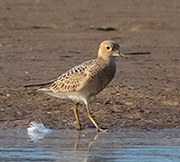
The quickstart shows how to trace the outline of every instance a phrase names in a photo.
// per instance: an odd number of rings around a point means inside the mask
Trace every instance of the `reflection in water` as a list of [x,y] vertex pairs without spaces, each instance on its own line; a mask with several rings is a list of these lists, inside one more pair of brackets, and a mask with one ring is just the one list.
[[[29,126],[29,128],[27,128],[27,133],[32,141],[36,142],[35,143],[41,140],[43,140],[43,139],[45,136],[46,135],[51,132],[51,130],[46,128],[43,124],[44,123],[37,123],[34,121],[32,121]],[[85,134],[83,133],[80,132],[82,131],[79,131],[75,132],[75,141],[74,150],[75,152],[78,148],[79,144],[78,144],[82,137],[85,137]],[[91,146],[98,137],[98,131],[96,134],[89,143],[87,147],[87,150],[88,152]]]
[[[76,143],[75,141],[74,151],[77,151],[79,146],[80,141],[82,138],[83,137],[85,137],[85,134],[84,134],[79,131],[77,133]],[[90,140],[87,147],[87,151],[90,151],[88,150],[92,147],[90,146],[95,142],[98,137],[98,131],[95,136],[92,138],[92,137],[88,140]],[[81,135],[82,133],[82,136]]]
[[[65,143],[65,145],[62,144],[60,149],[56,152],[56,157],[57,161],[64,161],[71,162],[69,161],[78,162],[85,162],[89,161],[89,157],[91,157],[91,153],[90,150],[93,145],[96,141],[98,137],[99,133],[98,132],[94,132],[94,129],[93,132],[85,133],[81,131],[77,131],[69,134],[67,134],[67,140]],[[72,138],[72,142],[71,140]],[[68,141],[70,142],[67,142]]]
[[[42,139],[40,140],[35,140],[35,142],[29,140],[29,135],[27,135],[27,131],[18,129],[11,129],[7,130],[0,130],[0,161],[54,161],[67,162],[71,161],[76,162],[85,162],[104,161],[102,162],[111,161],[127,161],[125,162],[131,161],[135,162],[144,161],[156,161],[161,162],[168,161],[178,161],[180,158],[180,129],[154,130],[144,130],[132,129],[114,130],[114,132],[109,132],[105,133],[101,132],[97,133],[92,129],[87,129],[82,131],[70,130],[53,130],[49,133],[44,136],[39,136],[42,138],[32,138],[35,139]],[[41,125],[43,129],[45,128]],[[33,130],[32,126],[30,127]]]
[[[87,161],[87,160],[89,156],[89,151],[94,142],[97,140],[98,136],[98,132],[96,132],[92,134],[86,134],[81,132],[83,131],[77,131],[72,134],[70,132],[70,136],[68,137],[68,133],[64,136],[69,138],[65,140],[67,141],[65,142],[70,141],[71,137],[70,138],[71,134],[74,142],[74,147],[71,145],[67,143],[66,144],[64,147],[71,147],[75,149],[71,150],[65,150],[65,148],[59,150],[59,152],[56,152],[56,157],[58,160],[56,161],[59,161],[59,159],[65,159],[68,161],[73,161],[76,159],[83,161]],[[29,126],[29,128],[27,128],[27,133],[32,141],[37,144],[38,144],[39,141],[42,145],[42,142],[46,135],[53,131],[52,130],[45,128],[43,124],[41,123],[31,122]],[[53,138],[52,140],[54,140]],[[55,134],[55,131],[54,132]]]
[[70,132],[66,134],[65,140],[62,144],[61,142],[61,148],[56,150],[56,157],[57,161],[67,161],[67,162],[71,161],[76,162],[84,162],[88,161],[89,157],[91,157],[91,152],[90,150],[97,139],[99,134],[98,132],[94,132],[94,130],[91,132],[90,130],[88,133],[83,131],[76,131]]

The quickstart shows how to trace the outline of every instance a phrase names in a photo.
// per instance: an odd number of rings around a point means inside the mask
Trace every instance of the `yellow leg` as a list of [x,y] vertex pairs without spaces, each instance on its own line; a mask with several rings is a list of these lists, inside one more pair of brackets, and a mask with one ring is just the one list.
[[77,103],[72,107],[75,115],[76,121],[78,126],[77,129],[80,130],[81,130],[80,122],[79,121],[78,110],[77,110],[79,103]]
[[106,132],[110,131],[107,129],[104,130],[100,128],[99,127],[93,118],[91,117],[89,107],[88,109],[88,105],[86,105],[88,116],[88,117],[97,129],[97,131]]

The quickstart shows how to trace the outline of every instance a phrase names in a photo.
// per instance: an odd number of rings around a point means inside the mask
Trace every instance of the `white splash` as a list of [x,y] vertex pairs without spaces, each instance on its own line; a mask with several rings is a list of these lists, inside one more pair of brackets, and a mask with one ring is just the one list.
[[43,124],[44,123],[37,123],[34,121],[32,121],[29,126],[29,128],[27,128],[27,133],[31,139],[32,140],[35,142],[39,142],[38,141],[43,139],[45,135],[51,132],[51,130],[46,128]]

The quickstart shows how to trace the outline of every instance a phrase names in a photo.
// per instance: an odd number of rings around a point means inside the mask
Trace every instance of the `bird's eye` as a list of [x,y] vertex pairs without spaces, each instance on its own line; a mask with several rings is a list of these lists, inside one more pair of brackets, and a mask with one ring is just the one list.
[[107,46],[106,49],[109,50],[110,50],[110,46]]

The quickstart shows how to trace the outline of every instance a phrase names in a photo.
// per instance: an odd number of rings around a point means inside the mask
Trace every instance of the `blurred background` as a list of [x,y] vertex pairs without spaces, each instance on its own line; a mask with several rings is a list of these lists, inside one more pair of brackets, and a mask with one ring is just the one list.
[[[167,0],[163,1],[123,0],[119,1],[115,0],[110,1],[106,0],[102,1],[91,0],[79,0],[75,1],[71,0],[68,1],[64,0],[34,0],[30,1],[16,0],[8,0],[4,1],[0,0],[0,48],[1,56],[0,60],[1,74],[1,87],[8,86],[22,86],[25,82],[27,73],[36,80],[47,80],[59,75],[67,69],[86,60],[96,57],[99,44],[104,40],[108,39],[112,39],[121,45],[121,53],[139,53],[142,55],[131,56],[129,61],[123,61],[117,64],[119,73],[124,70],[126,74],[121,74],[121,78],[128,75],[126,81],[130,84],[136,84],[129,80],[141,77],[147,80],[155,75],[154,77],[162,81],[168,82],[170,80],[179,85],[179,66],[177,66],[179,60],[180,44],[179,24],[180,14],[180,3],[176,0]],[[141,69],[143,73],[136,72],[137,67]]]

